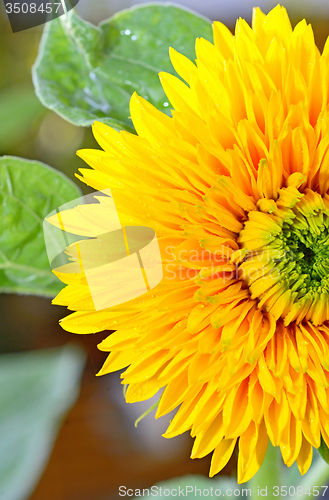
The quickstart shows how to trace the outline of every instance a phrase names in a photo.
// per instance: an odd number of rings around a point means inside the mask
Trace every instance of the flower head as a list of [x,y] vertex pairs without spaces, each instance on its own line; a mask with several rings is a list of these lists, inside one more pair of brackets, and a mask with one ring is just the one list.
[[319,448],[321,436],[329,447],[329,195],[329,41],[321,56],[315,45],[311,26],[303,20],[292,30],[286,10],[279,5],[266,16],[258,8],[254,9],[252,28],[242,19],[238,19],[234,35],[220,22],[213,23],[214,45],[203,39],[196,40],[196,65],[175,50],[170,51],[172,63],[184,81],[169,74],[160,74],[162,85],[174,109],[170,118],[135,93],[131,99],[131,117],[138,136],[116,131],[101,123],[94,123],[94,134],[103,151],[85,150],[78,153],[93,169],[81,169],[81,180],[98,190],[111,188],[122,226],[148,225],[156,231],[163,259],[164,279],[153,290],[120,306],[96,312],[83,274],[59,275],[68,285],[54,301],[75,311],[60,323],[66,330],[78,333],[93,333],[108,329],[115,330],[98,348],[110,353],[99,374],[104,374],[128,367],[122,374],[123,384],[129,384],[126,396],[128,402],[144,401],[163,389],[156,416],[161,416],[180,406],[165,435],[169,438],[189,430],[195,439],[191,457],[202,457],[213,451],[210,475],[218,473],[227,463],[238,440],[238,482],[247,481],[256,473],[264,458],[269,438],[274,446],[280,446],[284,462],[289,466],[296,461],[302,474],[308,470],[312,459],[312,447]]

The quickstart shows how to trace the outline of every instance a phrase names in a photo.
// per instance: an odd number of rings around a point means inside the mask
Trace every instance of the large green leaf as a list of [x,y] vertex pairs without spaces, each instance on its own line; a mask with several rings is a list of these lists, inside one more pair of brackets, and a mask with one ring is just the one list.
[[65,203],[81,196],[81,192],[78,187],[61,173],[42,163],[8,156],[0,157],[0,218],[1,222],[0,245],[0,292],[33,294],[54,297],[63,286],[51,271],[45,247],[43,232],[43,220],[48,213]]
[[[134,491],[135,496],[134,499],[135,500],[142,496],[163,497],[172,500],[183,497],[192,499],[199,498],[214,497],[241,496],[251,496],[251,489],[246,485],[238,485],[235,480],[226,476],[219,476],[216,478],[210,479],[200,475],[186,475],[188,476],[179,477],[159,483],[149,488],[149,494],[142,495],[143,489]],[[123,497],[125,492],[127,496],[132,496],[132,493],[123,485],[120,492]]]
[[35,352],[1,355],[0,360],[0,498],[4,500],[23,500],[28,498],[46,464],[59,428],[64,416],[76,400],[85,358],[83,351],[72,346],[68,346],[45,351],[41,350]]
[[170,4],[152,4],[139,6],[123,11],[96,27],[81,19],[72,11],[53,21],[44,34],[33,70],[33,79],[37,95],[43,104],[74,124],[85,126],[90,125],[96,120],[102,121],[120,129],[133,130],[129,115],[129,100],[134,91],[146,98],[159,109],[168,112],[169,103],[159,82],[158,73],[163,70],[175,74],[169,58],[169,46],[173,47],[191,59],[195,58],[195,38],[200,37],[212,40],[211,22],[189,11]]

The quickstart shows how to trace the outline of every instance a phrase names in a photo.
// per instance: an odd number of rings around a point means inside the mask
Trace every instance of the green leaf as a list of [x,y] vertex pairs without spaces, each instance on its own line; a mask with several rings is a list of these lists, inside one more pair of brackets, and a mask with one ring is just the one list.
[[[158,483],[150,488],[149,487],[150,493],[143,496],[159,496],[172,500],[183,497],[188,498],[224,497],[229,496],[251,496],[251,490],[244,485],[238,485],[236,481],[228,477],[220,476],[217,478],[210,479],[200,475],[189,475],[176,478],[170,480]],[[143,495],[143,489],[139,490],[135,489],[134,493],[135,495],[134,500],[136,500]],[[234,494],[234,490],[238,490],[240,494]],[[121,496],[123,496],[124,491],[121,489]]]
[[321,443],[319,448],[318,449],[319,454],[320,454],[325,461],[326,462],[329,464],[329,449],[325,443],[322,437],[321,438]]
[[17,144],[33,130],[33,124],[37,124],[46,111],[35,96],[33,85],[29,82],[27,83],[0,90],[0,114],[1,118],[0,125],[0,150],[6,151]]
[[79,385],[85,358],[84,353],[78,348],[71,346],[67,346],[63,348],[25,353],[4,355],[0,356],[0,497],[6,500],[22,500],[29,497],[45,466],[61,423],[65,415],[78,397]]
[[0,246],[0,292],[31,294],[54,297],[63,286],[52,272],[49,264],[44,241],[43,230],[43,221],[46,215],[56,208],[65,203],[81,196],[81,190],[63,174],[42,163],[8,156],[0,157],[0,217],[1,223]]
[[175,74],[169,58],[169,47],[173,47],[191,59],[195,58],[195,41],[198,36],[212,41],[211,23],[188,10],[169,4],[152,4],[139,6],[123,11],[96,27],[81,19],[72,11],[52,22],[43,35],[37,59],[33,68],[33,79],[37,95],[43,104],[76,125],[89,126],[97,119],[119,129],[134,131],[129,117],[129,100],[134,91],[148,100],[161,110],[169,113],[169,104],[160,84],[157,73],[164,71]]

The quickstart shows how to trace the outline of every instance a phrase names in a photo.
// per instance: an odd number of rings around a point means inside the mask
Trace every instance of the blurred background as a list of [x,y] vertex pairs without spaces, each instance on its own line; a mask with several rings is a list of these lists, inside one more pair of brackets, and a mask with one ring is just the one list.
[[[31,496],[30,500],[110,500],[118,498],[118,487],[123,484],[130,488],[146,488],[159,481],[186,474],[208,474],[210,458],[192,461],[189,457],[192,441],[187,434],[169,441],[161,437],[171,416],[156,421],[151,413],[135,429],[134,422],[152,403],[127,405],[123,398],[119,374],[95,378],[105,359],[105,354],[97,350],[97,345],[109,332],[88,336],[75,336],[61,330],[57,321],[66,314],[66,309],[53,306],[44,298],[1,295],[0,300],[0,352],[5,353],[24,352],[74,343],[81,347],[88,355],[79,399],[64,421],[47,466],[39,483]],[[65,173],[70,179],[75,180],[74,173],[85,164],[74,153],[81,148],[98,148],[89,128],[75,127],[41,105],[35,96],[31,78],[31,67],[36,57],[42,28],[36,28],[13,34],[1,3],[0,15],[0,154],[13,155],[44,162]],[[254,0],[182,0],[174,2],[196,11],[212,20],[224,21],[233,31],[236,18],[240,16],[250,22]],[[317,44],[321,51],[329,32],[329,0],[287,0],[284,4],[294,25],[304,17],[312,23]],[[129,0],[79,0],[78,9],[81,16],[95,24],[121,10],[140,2]],[[275,1],[258,0],[257,4],[266,13],[276,5]],[[222,473],[229,474],[235,469],[234,456]],[[79,185],[84,193],[91,192],[83,185]]]

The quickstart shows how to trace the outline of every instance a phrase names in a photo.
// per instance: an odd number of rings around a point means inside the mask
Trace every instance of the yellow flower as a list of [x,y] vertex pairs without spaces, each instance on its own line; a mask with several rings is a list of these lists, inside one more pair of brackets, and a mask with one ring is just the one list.
[[196,40],[196,65],[174,50],[170,51],[172,63],[185,82],[169,74],[160,74],[162,85],[174,109],[169,118],[135,93],[131,99],[131,117],[138,136],[116,131],[101,123],[94,124],[94,134],[103,151],[85,150],[78,153],[93,169],[81,169],[83,181],[97,190],[111,188],[122,226],[142,225],[152,227],[158,236],[163,261],[164,279],[155,289],[122,305],[96,312],[83,274],[58,274],[68,285],[53,302],[77,311],[60,322],[64,329],[77,333],[94,333],[104,330],[117,330],[99,345],[100,350],[111,351],[99,375],[128,367],[122,375],[124,384],[130,384],[125,397],[129,403],[148,399],[164,387],[156,416],[161,417],[180,405],[164,436],[170,438],[189,430],[195,439],[191,457],[202,457],[213,451],[210,475],[216,474],[226,465],[238,440],[238,482],[248,481],[257,471],[263,461],[269,438],[274,446],[280,446],[284,462],[290,466],[296,461],[303,475],[311,464],[313,447],[319,448],[321,436],[329,447],[329,195],[329,114],[328,109],[329,69],[329,41],[321,55],[315,45],[311,26],[303,20],[292,30],[286,10],[279,5],[267,15],[254,8],[252,28],[241,18],[237,22],[234,37],[222,23],[214,22],[214,45],[203,39]]

